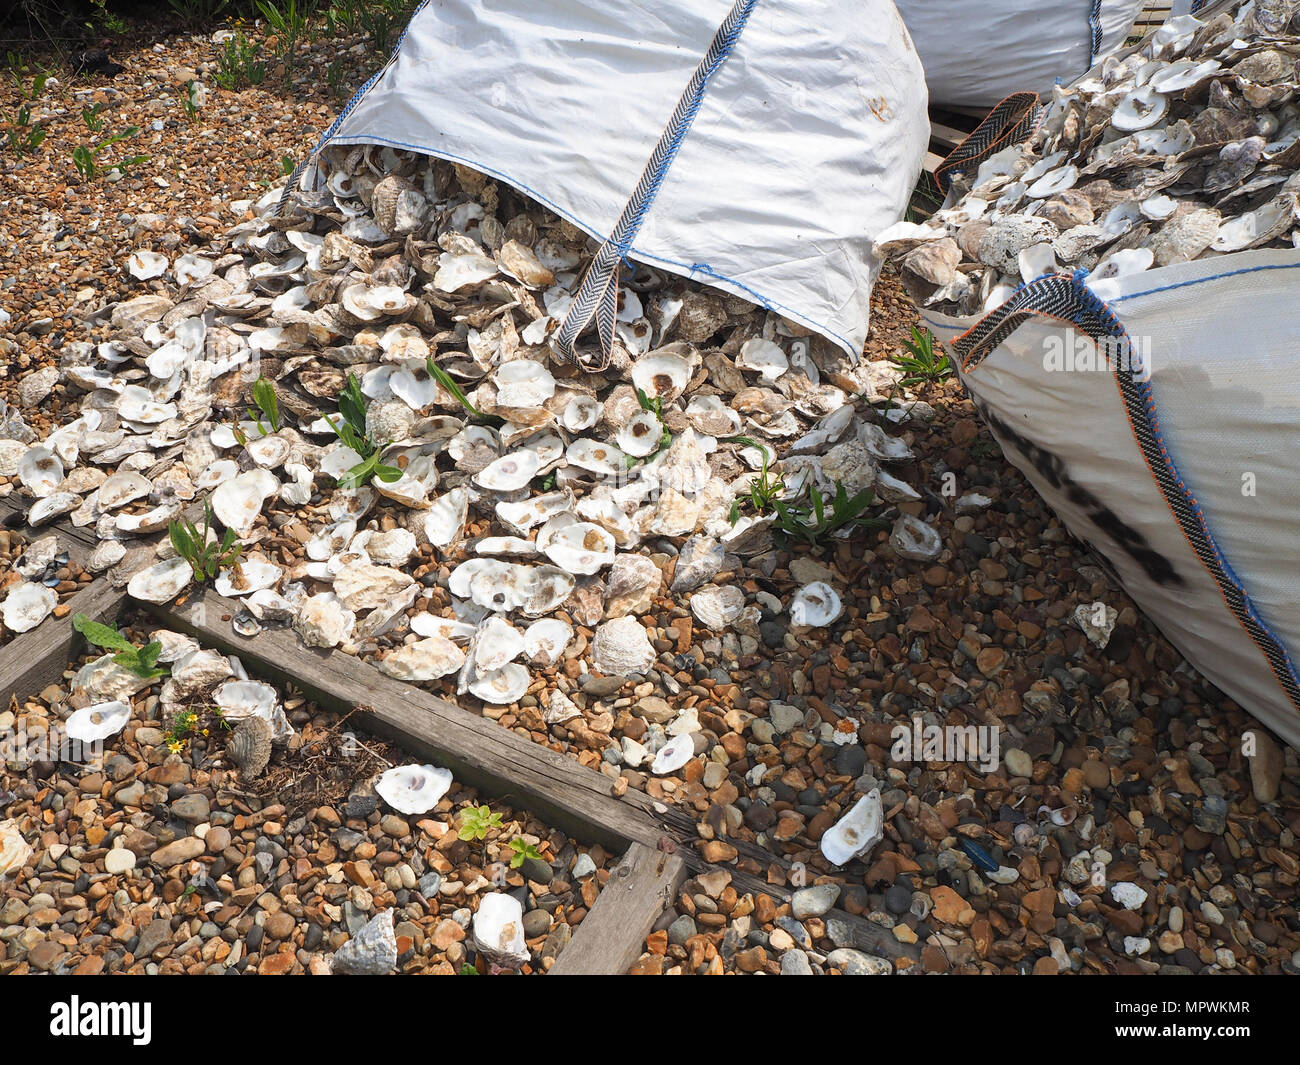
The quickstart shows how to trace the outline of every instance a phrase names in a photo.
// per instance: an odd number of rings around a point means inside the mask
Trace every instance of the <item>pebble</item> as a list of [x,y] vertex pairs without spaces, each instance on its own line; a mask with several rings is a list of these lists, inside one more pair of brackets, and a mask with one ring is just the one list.
[[830,883],[801,888],[791,895],[791,911],[795,917],[802,920],[811,917],[819,917],[828,912],[835,904],[841,892],[841,885]]
[[154,851],[151,857],[153,864],[161,868],[168,868],[179,863],[196,858],[204,852],[205,846],[203,841],[195,837],[184,837]]
[[196,824],[207,820],[211,813],[209,801],[203,794],[188,794],[174,801],[171,805],[171,811],[174,816],[185,821]]
[[788,950],[780,957],[780,967],[781,975],[793,975],[810,976],[814,974],[807,954],[800,950]]
[[838,948],[826,955],[826,964],[831,967],[841,969],[849,976],[858,976],[889,975],[894,969],[888,960],[849,948]]
[[1026,752],[1018,748],[1009,748],[1004,755],[1005,764],[1009,775],[1015,777],[1031,777],[1033,769],[1033,760]]
[[138,857],[130,850],[124,847],[111,849],[105,856],[104,863],[106,872],[115,875],[123,874],[135,868]]

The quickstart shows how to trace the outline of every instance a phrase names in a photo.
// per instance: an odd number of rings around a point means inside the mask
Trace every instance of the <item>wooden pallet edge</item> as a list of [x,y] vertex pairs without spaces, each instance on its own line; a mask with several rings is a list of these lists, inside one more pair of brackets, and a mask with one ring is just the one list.
[[612,872],[589,913],[579,925],[572,939],[560,954],[550,974],[569,976],[624,975],[642,953],[645,939],[667,906],[671,905],[687,876],[686,864],[678,854],[655,850],[635,841]]
[[502,798],[516,798],[522,807],[581,839],[625,849],[634,841],[655,848],[664,836],[679,847],[690,832],[690,818],[670,808],[663,814],[653,810],[650,797],[631,792],[620,798],[611,794],[612,780],[569,757],[541,746],[487,719],[412,685],[386,676],[375,667],[343,651],[303,648],[293,630],[266,630],[254,637],[238,636],[228,622],[240,605],[207,589],[179,604],[138,604],[161,624],[195,636],[206,646],[239,656],[253,674],[293,684],[322,705],[339,712],[356,710],[366,729],[397,743],[413,755],[431,758],[462,780]]

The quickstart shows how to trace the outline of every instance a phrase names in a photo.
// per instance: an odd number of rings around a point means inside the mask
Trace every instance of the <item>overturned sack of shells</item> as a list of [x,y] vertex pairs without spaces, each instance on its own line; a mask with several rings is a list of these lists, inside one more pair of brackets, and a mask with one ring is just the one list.
[[[180,547],[207,542],[222,560],[212,587],[239,604],[231,623],[241,635],[290,625],[305,645],[367,654],[387,675],[414,683],[445,684],[489,704],[514,704],[569,651],[576,624],[601,628],[591,646],[596,669],[646,670],[655,658],[637,618],[665,588],[652,552],[679,556],[671,591],[689,597],[700,623],[757,637],[758,606],[709,583],[726,563],[772,550],[776,512],[736,504],[758,483],[791,505],[816,493],[870,498],[869,515],[909,532],[905,557],[935,557],[940,540],[923,520],[894,510],[922,499],[904,478],[913,453],[901,434],[930,415],[924,403],[877,413],[867,402],[899,377],[890,364],[856,364],[836,344],[738,298],[640,265],[624,280],[609,366],[595,374],[556,357],[549,342],[597,245],[568,223],[475,171],[408,152],[367,146],[325,152],[320,189],[243,204],[244,216],[218,246],[178,257],[133,253],[127,264],[148,290],[96,315],[107,339],[72,344],[59,369],[65,386],[82,397],[76,417],[17,455],[18,476],[43,517],[61,514],[102,541],[92,560],[138,599],[165,603],[191,584],[195,569]],[[274,696],[237,677],[221,684],[233,718],[272,717]],[[802,626],[828,625],[840,615],[831,589],[791,605]],[[47,598],[33,588],[8,607],[16,619],[40,619]],[[160,535],[182,519],[195,522],[189,538]]]

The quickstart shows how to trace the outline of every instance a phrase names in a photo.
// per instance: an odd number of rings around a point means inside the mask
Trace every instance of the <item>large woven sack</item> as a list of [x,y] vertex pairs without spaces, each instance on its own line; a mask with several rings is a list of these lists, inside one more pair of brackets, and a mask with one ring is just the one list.
[[321,145],[372,143],[414,150],[467,165],[511,184],[604,243],[554,344],[569,355],[580,331],[595,320],[602,347],[612,332],[619,260],[637,261],[709,284],[778,312],[857,355],[867,334],[870,292],[880,264],[873,254],[872,236],[902,216],[924,159],[929,130],[921,65],[891,0],[846,4],[817,0],[441,0],[425,3],[413,17],[390,63],[351,101]]
[[1103,302],[1078,277],[1050,276],[1025,285],[1006,303],[983,318],[955,319],[923,310],[923,318],[956,359],[962,381],[1006,454],[1076,535],[1092,544],[1132,597],[1199,671],[1293,746],[1300,748],[1300,683],[1295,669],[1300,646],[1300,468],[1295,458],[1300,434],[1300,338],[1295,309],[1300,297],[1300,251],[1267,250],[1224,255],[1111,279]]
[[1068,83],[1123,45],[1144,5],[1143,0],[986,0],[958,2],[951,0],[897,0],[897,5],[921,57],[932,102],[940,105],[979,108],[990,107],[1014,92],[1030,91],[1045,95],[1058,80]]

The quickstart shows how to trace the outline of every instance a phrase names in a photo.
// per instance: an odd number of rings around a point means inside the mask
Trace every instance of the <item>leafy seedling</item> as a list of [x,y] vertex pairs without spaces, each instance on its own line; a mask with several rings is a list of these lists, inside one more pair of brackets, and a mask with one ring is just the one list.
[[[139,131],[139,127],[131,126],[121,133],[112,135],[93,147],[78,145],[72,152],[73,163],[82,178],[87,181],[94,179],[101,171],[98,161],[99,154],[112,145],[135,136]],[[135,155],[119,161],[113,165],[124,175],[132,168],[148,160],[148,155]]]
[[484,840],[489,830],[501,827],[502,821],[502,815],[491,811],[488,805],[468,807],[461,815],[461,823],[458,833],[458,838],[463,841]]
[[907,353],[894,356],[892,361],[906,373],[900,384],[906,387],[917,384],[942,382],[952,376],[953,370],[949,356],[941,349],[936,353],[933,334],[927,329],[913,325],[910,338],[902,343]]
[[459,385],[445,370],[434,362],[432,356],[425,358],[428,372],[440,386],[450,394],[472,418],[485,424],[494,425],[504,424],[504,419],[484,414],[473,405]]
[[20,155],[34,153],[47,136],[45,127],[31,125],[31,107],[23,104],[15,116],[6,117],[7,130],[6,135],[10,148]]
[[402,469],[382,463],[380,459],[380,446],[366,434],[365,399],[356,375],[349,373],[347,385],[339,395],[339,408],[342,419],[341,424],[326,415],[326,420],[340,440],[361,458],[360,462],[348,470],[339,483],[345,487],[359,487],[376,477],[385,482],[394,482],[402,477]]
[[779,475],[773,476],[769,470],[768,461],[769,449],[765,446],[749,437],[739,436],[731,438],[726,442],[734,442],[758,448],[762,456],[761,470],[759,476],[751,480],[749,490],[733,500],[729,518],[732,525],[737,524],[743,510],[748,509],[756,516],[762,516],[774,512],[777,504],[783,497],[786,491],[786,484]]
[[520,836],[510,842],[510,846],[514,853],[511,857],[509,864],[511,869],[519,869],[527,859],[535,859],[542,860],[542,856],[535,846],[527,842]]
[[[277,394],[273,382],[264,377],[259,377],[253,387],[253,399],[257,410],[249,412],[264,436],[271,432],[278,432],[281,425]],[[266,419],[265,425],[262,418]]]
[[212,523],[212,511],[210,501],[204,499],[204,520],[202,530],[183,517],[172,520],[169,526],[169,538],[176,552],[190,564],[195,581],[201,584],[217,576],[221,568],[236,565],[242,553],[242,545],[238,543],[234,530],[226,529],[220,540],[210,539]]
[[154,641],[138,648],[128,640],[113,626],[94,621],[82,612],[73,616],[73,627],[90,643],[105,650],[116,651],[113,661],[143,678],[150,679],[167,675],[169,669],[157,667],[158,657],[162,649],[162,642]]
[[882,520],[861,518],[865,511],[875,500],[872,490],[866,488],[850,497],[842,483],[837,481],[829,512],[823,495],[816,485],[809,485],[808,502],[789,504],[779,501],[774,504],[777,515],[776,530],[786,540],[800,540],[812,546],[819,544],[824,538],[840,529],[853,525],[871,529],[883,529],[889,524]]

